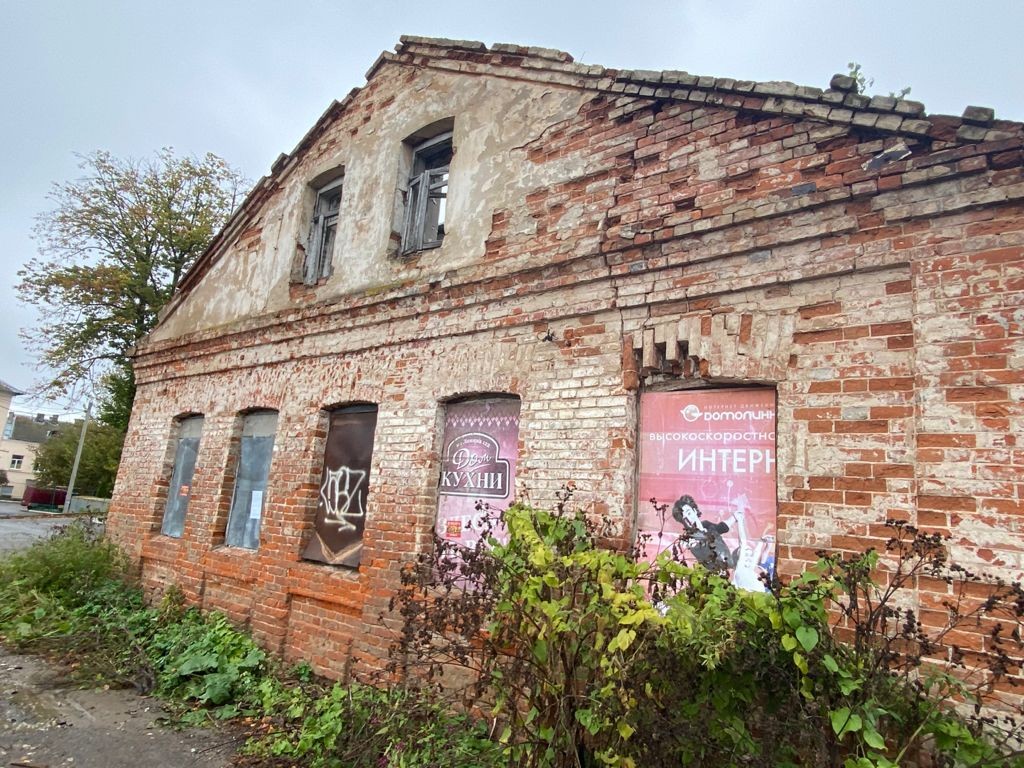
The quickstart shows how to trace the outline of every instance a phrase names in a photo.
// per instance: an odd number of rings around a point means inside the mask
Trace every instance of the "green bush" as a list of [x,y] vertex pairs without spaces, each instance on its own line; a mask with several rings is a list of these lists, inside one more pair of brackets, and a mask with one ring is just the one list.
[[133,584],[127,562],[116,547],[105,541],[95,527],[85,521],[78,521],[57,531],[51,538],[37,542],[25,550],[10,554],[0,560],[0,636],[15,647],[58,655],[73,662],[74,669],[82,677],[120,685],[136,684],[138,668],[146,666],[145,654],[135,638],[150,625],[150,616],[143,604],[141,591]]
[[215,708],[216,717],[235,717],[244,709],[253,707],[257,704],[259,684],[272,671],[266,653],[247,635],[234,628],[222,613],[214,612],[205,615],[195,608],[184,610],[173,604],[165,610],[165,617],[149,640],[147,649],[156,673],[156,692],[169,699]]
[[292,719],[255,744],[252,750],[293,761],[316,768],[493,768],[503,765],[501,748],[489,739],[485,726],[465,715],[454,713],[446,703],[421,690],[378,687],[356,683],[336,683],[308,700],[305,717]]
[[[889,768],[896,765],[1023,766],[1015,718],[994,719],[986,708],[1000,705],[992,685],[1011,681],[1024,655],[1021,637],[1024,595],[1021,587],[972,574],[946,562],[944,541],[895,521],[886,552],[849,557],[827,556],[800,577],[758,594],[737,589],[724,574],[684,566],[670,550],[649,564],[601,545],[608,527],[566,504],[568,493],[554,512],[515,505],[502,515],[508,541],[489,535],[496,519],[484,520],[483,543],[470,550],[440,540],[407,572],[396,604],[406,626],[394,649],[394,672],[436,680],[459,665],[477,681],[469,690],[477,707],[491,705],[506,724],[501,737],[509,765],[543,768],[710,766]],[[908,599],[922,577],[949,585],[943,621],[926,628]],[[951,641],[962,631],[984,634],[987,653],[971,659]]]
[[[250,765],[328,768],[454,768],[725,767],[938,768],[1024,766],[1016,721],[990,717],[996,683],[1013,681],[1021,666],[1024,589],[950,565],[943,540],[896,522],[886,550],[846,558],[827,556],[801,576],[760,594],[736,589],[724,574],[683,566],[670,550],[651,563],[604,545],[608,531],[603,522],[567,505],[569,494],[553,512],[516,505],[502,515],[508,537],[484,536],[472,551],[441,542],[405,574],[395,605],[405,625],[392,653],[396,687],[318,681],[306,664],[287,673],[221,614],[186,608],[172,591],[158,607],[148,607],[121,554],[87,525],[75,524],[47,541],[0,561],[0,639],[17,647],[66,657],[84,679],[153,690],[176,704],[187,721],[245,716],[257,729],[248,747]],[[924,621],[908,595],[925,578],[947,587],[947,599]],[[983,634],[986,654],[971,654],[956,643],[968,633]],[[469,714],[490,710],[494,734]]]
[[77,521],[60,529],[50,538],[38,541],[25,550],[9,554],[0,561],[0,597],[17,597],[34,592],[56,599],[67,608],[73,608],[93,599],[97,589],[111,581],[119,581],[128,577],[129,570],[127,561],[116,547],[104,539],[99,529],[85,521]]

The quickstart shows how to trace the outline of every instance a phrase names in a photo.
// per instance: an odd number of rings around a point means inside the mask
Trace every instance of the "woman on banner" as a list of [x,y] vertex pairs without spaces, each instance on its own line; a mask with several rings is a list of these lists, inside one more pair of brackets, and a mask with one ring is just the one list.
[[[698,563],[706,568],[728,575],[735,586],[751,591],[765,591],[766,585],[762,575],[770,574],[770,565],[766,566],[773,537],[766,536],[756,541],[750,541],[746,524],[746,516],[749,509],[749,500],[745,494],[729,501],[734,511],[730,517],[718,522],[702,521],[700,509],[691,495],[683,495],[675,503],[672,510],[673,518],[685,527],[684,539],[687,547]],[[739,540],[739,546],[730,549],[723,536],[734,528]]]
[[[701,519],[701,513],[696,501],[691,495],[686,494],[677,499],[672,509],[672,517],[684,526],[684,533],[682,537],[688,549],[698,563],[710,570],[718,572],[727,572],[736,566],[739,549],[730,550],[723,537],[730,529],[730,525],[726,521],[713,522]],[[745,536],[745,526],[740,525],[741,538]],[[736,523],[735,513],[729,520]]]

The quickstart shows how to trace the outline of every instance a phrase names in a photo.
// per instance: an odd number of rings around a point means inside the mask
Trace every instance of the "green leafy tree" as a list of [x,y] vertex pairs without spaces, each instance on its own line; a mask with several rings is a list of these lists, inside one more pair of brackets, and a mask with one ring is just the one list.
[[146,160],[121,159],[102,151],[81,157],[82,178],[54,185],[50,198],[55,206],[38,217],[36,231],[40,254],[20,271],[18,290],[21,300],[42,310],[39,326],[23,331],[23,336],[36,353],[48,377],[40,384],[41,395],[60,396],[99,386],[100,420],[125,429],[135,388],[129,357],[132,347],[153,328],[159,311],[170,298],[176,286],[240,201],[246,180],[224,161],[210,153],[201,158],[176,156],[169,148]]
[[[124,438],[124,432],[115,426],[92,422],[88,425],[75,487],[75,495],[94,495],[108,498],[112,493]],[[82,422],[78,420],[74,425],[64,424],[58,433],[39,446],[33,467],[39,485],[68,486],[78,445]]]

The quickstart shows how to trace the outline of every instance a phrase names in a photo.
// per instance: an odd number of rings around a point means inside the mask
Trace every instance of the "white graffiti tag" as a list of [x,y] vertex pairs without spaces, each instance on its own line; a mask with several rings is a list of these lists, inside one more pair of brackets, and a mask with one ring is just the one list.
[[368,474],[364,471],[343,466],[336,470],[328,469],[319,493],[325,507],[325,523],[338,526],[341,531],[355,530],[356,526],[350,521],[365,518],[365,508],[363,502],[364,494],[360,492],[360,487]]

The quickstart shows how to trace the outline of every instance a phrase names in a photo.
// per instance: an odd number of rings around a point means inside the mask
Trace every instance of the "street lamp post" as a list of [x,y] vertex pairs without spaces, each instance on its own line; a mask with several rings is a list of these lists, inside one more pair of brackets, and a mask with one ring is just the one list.
[[87,429],[91,413],[92,402],[87,403],[87,404],[76,453],[66,494],[64,506],[64,512],[70,511],[70,506],[74,491],[75,482],[77,477]]

